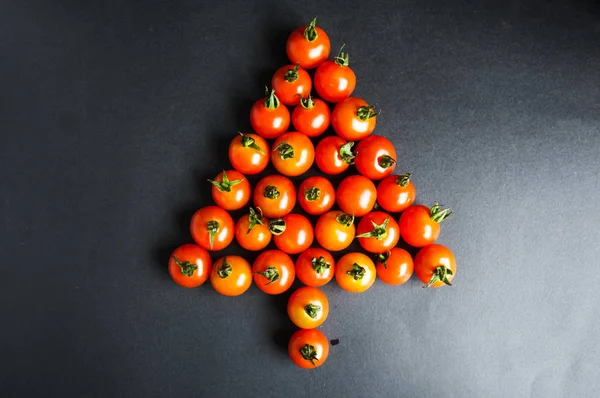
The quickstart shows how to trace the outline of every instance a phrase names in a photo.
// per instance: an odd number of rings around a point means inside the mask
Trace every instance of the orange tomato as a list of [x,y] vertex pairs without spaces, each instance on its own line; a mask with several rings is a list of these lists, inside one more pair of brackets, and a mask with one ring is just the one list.
[[392,285],[399,285],[404,283],[409,280],[413,273],[413,260],[410,254],[406,250],[399,248],[393,248],[389,251],[378,255],[376,265],[377,275],[384,283]]
[[400,216],[399,223],[401,235],[405,242],[414,247],[422,247],[434,243],[440,233],[440,223],[449,217],[453,213],[448,209],[443,209],[436,203],[431,208],[421,205],[414,205],[406,209]]
[[289,214],[280,219],[270,221],[270,231],[275,235],[274,238],[275,245],[284,252],[290,254],[297,254],[309,248],[314,239],[314,231],[311,223],[305,216],[298,214]]
[[331,254],[325,250],[320,248],[309,248],[301,253],[298,257],[295,264],[297,277],[303,283],[308,286],[318,287],[327,284],[334,276],[335,263]]
[[369,257],[362,253],[357,252],[353,252],[345,255],[339,259],[336,265],[335,276],[337,282],[341,288],[350,292],[359,293],[364,292],[372,286],[376,277],[376,269],[374,263]]
[[290,35],[286,44],[286,50],[288,57],[293,64],[299,63],[303,69],[312,69],[317,67],[329,57],[330,49],[330,40],[324,30],[316,26],[316,18],[314,18],[308,26],[302,26],[294,30]]
[[327,318],[329,311],[329,306],[328,299],[322,291],[315,287],[301,287],[294,292],[290,297],[288,301],[287,310],[289,316],[292,322],[297,326],[304,329],[313,329],[321,325]]
[[315,152],[315,157],[316,163],[319,169],[326,174],[335,175],[339,174],[347,170],[350,165],[354,162],[355,155],[352,150],[353,142],[349,142],[338,136],[330,136],[322,139],[317,145]]
[[183,287],[192,288],[200,286],[208,279],[210,272],[212,262],[209,254],[206,250],[195,244],[184,244],[175,249],[169,258],[168,267],[169,274],[176,283]]
[[431,244],[421,249],[417,254],[414,261],[414,270],[417,276],[425,285],[424,287],[431,287],[436,288],[447,285],[451,286],[451,282],[456,274],[456,269],[455,258],[453,254],[447,247],[437,244]]
[[261,253],[255,260],[252,267],[254,281],[259,289],[268,294],[274,295],[283,293],[291,287],[295,278],[295,270],[293,260],[285,253],[278,250],[269,250]]
[[240,135],[234,138],[231,142],[229,148],[229,160],[233,167],[242,174],[253,175],[262,172],[268,164],[270,157],[270,148],[265,139],[256,134],[246,134],[240,133]]
[[308,178],[302,182],[298,190],[298,202],[304,211],[313,215],[319,215],[324,213],[331,209],[335,202],[335,189],[329,180],[320,176],[315,176]]
[[336,192],[337,203],[341,210],[346,213],[351,214],[357,217],[361,217],[372,211],[377,199],[377,191],[373,182],[369,179],[361,175],[352,175],[343,179],[338,186]]
[[286,106],[281,104],[273,89],[270,91],[267,89],[265,98],[257,101],[252,107],[250,113],[250,122],[254,131],[259,135],[265,138],[275,138],[287,131],[290,123],[290,113]]
[[271,153],[271,161],[274,167],[282,174],[288,176],[297,176],[306,172],[312,165],[314,161],[314,147],[310,139],[304,134],[297,132],[288,132],[278,137],[274,143]]
[[366,137],[372,133],[376,124],[376,117],[379,113],[374,111],[374,107],[370,105],[362,99],[355,97],[349,97],[336,104],[332,114],[331,123],[336,134],[348,141],[357,141]]
[[245,206],[248,202],[250,200],[251,190],[250,184],[244,175],[235,170],[228,170],[218,174],[214,180],[209,180],[213,186],[212,187],[211,192],[214,202],[220,207],[226,210],[236,210]]
[[291,212],[296,202],[296,190],[294,184],[286,177],[279,175],[271,175],[265,177],[258,182],[254,190],[253,199],[255,206],[261,209],[264,215],[269,218],[280,218]]
[[192,217],[190,227],[191,234],[194,240],[198,245],[207,250],[217,251],[223,249],[229,245],[233,239],[234,235],[234,224],[233,220],[227,211],[217,206],[207,206],[196,211]]
[[252,251],[256,251],[264,249],[268,245],[271,240],[272,236],[268,226],[268,220],[262,215],[262,211],[258,207],[256,211],[250,206],[249,213],[241,217],[236,224],[235,229],[235,233],[236,239],[242,248]]
[[315,137],[320,135],[326,131],[330,124],[331,113],[328,106],[323,100],[316,98],[313,99],[310,95],[306,98],[301,98],[300,104],[295,107],[292,113],[292,124],[296,130],[310,137]]
[[252,273],[250,264],[243,258],[239,256],[228,256],[219,259],[214,263],[210,278],[212,287],[219,293],[226,296],[239,296],[248,290],[252,282]]
[[377,185],[377,195],[379,205],[385,210],[389,212],[401,212],[403,211],[413,204],[416,197],[416,190],[411,180],[410,182],[411,173],[406,173],[402,175],[393,175],[385,178]]
[[321,366],[327,359],[329,351],[329,343],[326,336],[317,329],[301,329],[294,333],[291,338],[288,345],[288,353],[293,362],[298,366],[302,368],[309,369],[315,368]]
[[379,254],[387,251],[396,246],[399,240],[400,236],[399,226],[393,218],[384,212],[377,211],[366,214],[360,221],[357,228],[357,237],[360,244],[366,251]]
[[315,227],[315,233],[317,241],[321,246],[327,250],[334,251],[338,251],[343,250],[351,244],[355,236],[355,232],[354,217],[339,211],[330,211],[320,216]]

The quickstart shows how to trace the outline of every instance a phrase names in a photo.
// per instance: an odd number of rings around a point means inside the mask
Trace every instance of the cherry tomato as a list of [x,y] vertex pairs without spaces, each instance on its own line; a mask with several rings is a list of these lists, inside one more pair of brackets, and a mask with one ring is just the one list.
[[233,167],[242,174],[253,175],[262,172],[268,164],[269,160],[270,148],[265,139],[256,134],[244,134],[240,133],[240,136],[234,138],[231,142],[229,148],[229,160]]
[[406,250],[399,248],[393,248],[389,251],[378,255],[377,264],[376,262],[377,275],[381,280],[387,284],[396,285],[402,284],[409,280],[413,273],[413,260],[410,254]]
[[355,88],[356,84],[356,78],[355,74],[349,66],[348,52],[343,51],[343,45],[334,61],[330,60],[326,61],[317,68],[314,78],[314,86],[319,96],[325,100],[332,103],[336,103],[343,100],[351,95]]
[[345,290],[355,293],[360,293],[365,291],[373,285],[376,277],[376,269],[372,260],[365,254],[357,252],[353,252],[345,255],[339,259],[336,265],[335,274],[336,280],[339,286]]
[[407,173],[402,175],[393,175],[385,178],[377,185],[377,195],[379,205],[385,210],[391,212],[401,212],[412,205],[416,197],[416,190],[410,178],[411,174]]
[[386,137],[372,135],[360,141],[356,148],[356,153],[355,164],[359,173],[373,180],[379,180],[391,174],[395,167],[396,163],[396,153],[393,145]]
[[198,245],[207,250],[217,251],[225,248],[232,242],[234,235],[234,222],[228,212],[217,206],[207,206],[196,211],[192,217],[190,228],[191,234],[194,240]]
[[265,138],[275,138],[287,131],[290,123],[290,113],[286,106],[281,104],[274,90],[267,90],[265,98],[257,101],[252,107],[250,113],[250,122],[255,132],[259,135]]
[[453,213],[448,209],[441,209],[439,204],[435,203],[431,208],[421,205],[414,205],[406,209],[400,216],[399,223],[401,235],[405,242],[414,247],[422,247],[433,243],[438,238],[440,231],[440,227],[439,223],[448,218]]
[[354,163],[355,155],[352,150],[353,142],[348,142],[342,138],[337,136],[330,136],[322,139],[318,144],[316,148],[315,160],[319,169],[326,174],[335,175],[339,174],[347,170],[350,165]]
[[301,97],[310,95],[312,87],[312,82],[308,73],[297,64],[295,65],[287,65],[282,67],[276,71],[272,79],[272,88],[277,92],[277,96],[283,104],[291,106],[299,104]]
[[370,135],[374,129],[376,124],[376,117],[379,113],[374,111],[374,107],[370,105],[362,99],[354,97],[348,97],[337,104],[333,110],[331,120],[332,126],[337,135],[349,141],[358,141]]
[[298,214],[288,214],[281,219],[271,220],[269,227],[271,232],[275,235],[274,238],[275,245],[284,252],[290,254],[297,254],[309,248],[314,239],[314,233],[312,225],[308,219],[302,215]]
[[219,173],[214,180],[208,180],[213,184],[211,192],[214,202],[220,207],[226,210],[236,210],[242,208],[249,202],[251,194],[251,189],[250,184],[244,175],[235,170],[230,170]]
[[278,175],[271,175],[265,177],[259,181],[254,190],[253,199],[255,206],[260,208],[265,216],[269,218],[280,218],[291,212],[296,202],[296,190],[292,182],[286,177]]
[[375,211],[367,214],[360,221],[357,228],[357,237],[360,244],[364,250],[374,253],[384,253],[397,245],[400,235],[399,227],[396,221],[390,216],[383,212]]
[[200,246],[193,244],[184,244],[175,249],[169,258],[168,267],[169,274],[176,283],[183,287],[192,288],[202,285],[208,278],[210,273],[212,261],[208,252]]
[[314,161],[314,147],[310,139],[304,134],[297,132],[289,132],[282,135],[275,140],[271,154],[271,160],[274,167],[282,174],[288,176],[297,176],[306,172],[312,165]]
[[288,347],[288,353],[293,362],[299,367],[307,369],[315,368],[321,366],[327,359],[329,352],[329,343],[326,336],[317,329],[301,329],[294,333],[291,338]]
[[308,286],[318,287],[326,284],[334,277],[334,267],[335,263],[331,254],[325,250],[320,248],[310,248],[301,253],[298,257],[295,264],[296,268],[296,273],[301,282]]
[[299,63],[302,68],[307,69],[312,69],[317,67],[329,58],[330,48],[330,42],[327,34],[321,28],[316,26],[316,16],[308,26],[302,26],[294,30],[290,35],[286,44],[286,50],[288,57],[293,64]]
[[298,201],[303,210],[309,214],[315,215],[319,215],[324,213],[331,209],[335,202],[335,190],[330,181],[323,177],[319,176],[314,176],[308,178],[302,182],[298,190]]
[[310,137],[315,137],[324,133],[329,126],[330,122],[330,111],[328,105],[323,101],[317,98],[312,99],[310,95],[306,98],[301,98],[300,104],[295,107],[292,113],[292,124],[296,130]]
[[239,256],[228,256],[219,259],[214,263],[210,278],[212,287],[219,293],[226,296],[239,296],[248,290],[252,282],[252,273],[250,264],[243,258]]
[[331,251],[338,251],[343,250],[351,244],[355,236],[354,216],[339,211],[330,211],[320,216],[315,227],[316,234],[316,238],[320,246]]
[[437,288],[445,285],[452,286],[451,282],[456,274],[456,267],[454,255],[449,249],[444,246],[437,244],[432,244],[422,248],[417,254],[414,261],[414,270],[417,276],[425,285],[424,287],[432,287]]
[[294,292],[290,297],[288,301],[287,310],[289,316],[292,322],[297,326],[304,329],[313,329],[321,325],[327,318],[329,311],[329,306],[328,299],[322,291],[315,287],[301,287]]
[[269,250],[261,253],[256,259],[253,264],[252,269],[255,284],[265,293],[274,295],[283,293],[290,288],[295,278],[295,273],[294,264],[291,258],[285,253],[278,250]]
[[269,243],[271,241],[272,235],[268,227],[268,220],[262,215],[262,211],[258,207],[256,211],[250,206],[249,213],[241,217],[236,224],[235,229],[235,233],[236,239],[242,248],[252,251],[256,251],[264,249]]
[[357,217],[361,217],[370,212],[373,208],[376,202],[377,196],[377,191],[373,182],[369,179],[361,175],[353,175],[343,179],[338,186],[336,192],[336,196],[338,205],[343,212],[353,215]]

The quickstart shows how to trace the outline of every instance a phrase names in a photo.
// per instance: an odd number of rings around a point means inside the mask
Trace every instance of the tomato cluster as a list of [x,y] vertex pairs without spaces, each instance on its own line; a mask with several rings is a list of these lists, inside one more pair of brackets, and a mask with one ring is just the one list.
[[[195,244],[184,244],[174,251],[169,260],[169,272],[175,282],[184,287],[197,287],[209,279],[216,292],[228,296],[242,295],[253,283],[265,293],[275,295],[289,290],[296,277],[306,286],[296,290],[289,299],[287,311],[291,321],[301,329],[292,336],[289,345],[289,356],[301,368],[313,368],[323,364],[329,353],[328,340],[317,328],[327,319],[330,307],[327,297],[319,288],[334,278],[341,288],[358,294],[372,287],[377,275],[386,284],[399,285],[408,281],[414,272],[426,287],[450,286],[456,271],[454,255],[448,248],[434,243],[440,234],[440,222],[452,214],[449,209],[442,209],[437,203],[430,207],[415,204],[416,190],[409,173],[393,174],[398,160],[394,145],[383,136],[373,135],[378,112],[362,98],[352,97],[357,78],[349,65],[348,54],[342,48],[333,60],[329,60],[330,44],[327,34],[317,26],[315,18],[309,25],[300,27],[291,33],[286,48],[291,63],[276,71],[263,99],[258,100],[250,109],[250,120],[254,133],[241,133],[233,138],[229,147],[229,159],[233,169],[221,171],[211,182],[212,197],[216,205],[201,208],[192,216],[190,230]],[[244,250],[261,252],[252,264],[240,256],[223,256],[212,262],[209,252],[225,249],[235,239]],[[314,162],[324,175],[339,175],[354,166],[356,173],[346,176],[335,188],[328,178],[321,176],[307,177],[297,187],[289,177],[301,176],[311,168]],[[266,175],[252,188],[245,175],[255,175],[264,171],[270,162],[279,174]],[[335,260],[331,253],[346,250],[355,239],[365,252],[348,252]],[[245,208],[253,200],[248,212],[235,222],[228,211]],[[401,239],[409,245],[420,249],[414,259],[407,251],[397,246]],[[309,215],[319,216],[314,226],[305,215],[293,213],[296,203]],[[330,126],[335,134],[319,139],[315,148],[313,140],[326,132]],[[276,249],[265,250],[272,240]],[[313,87],[320,98],[311,97]],[[306,71],[315,68],[314,78]],[[288,131],[291,123],[295,131]],[[289,255],[298,255],[295,261]]]

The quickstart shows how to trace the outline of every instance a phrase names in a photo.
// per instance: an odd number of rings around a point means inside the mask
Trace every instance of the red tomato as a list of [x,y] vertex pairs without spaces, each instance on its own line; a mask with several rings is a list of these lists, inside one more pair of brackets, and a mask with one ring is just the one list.
[[449,249],[444,246],[437,244],[434,244],[423,247],[417,254],[414,261],[414,270],[418,278],[425,284],[423,287],[432,287],[436,288],[446,285],[451,286],[451,282],[456,274],[456,267],[454,255]]
[[301,253],[298,257],[295,264],[296,268],[296,273],[301,282],[308,286],[318,287],[326,284],[334,277],[334,267],[335,263],[333,258],[330,253],[323,249],[319,248],[310,248]]
[[343,51],[343,45],[334,61],[329,60],[320,65],[315,72],[314,81],[315,89],[320,97],[329,102],[336,103],[350,96],[354,90],[356,85],[356,78],[355,74],[349,66],[348,53]]
[[295,65],[287,65],[282,67],[276,71],[272,79],[272,88],[277,92],[277,96],[283,104],[291,106],[299,103],[301,98],[309,95],[312,88],[312,83],[309,74],[297,64]]
[[405,210],[400,216],[399,223],[402,238],[410,245],[416,247],[422,247],[433,243],[438,238],[440,231],[440,227],[439,223],[448,218],[453,213],[448,209],[441,209],[439,204],[435,203],[431,208],[421,205],[414,205]]
[[286,106],[281,104],[274,90],[267,90],[265,98],[257,101],[252,107],[250,113],[250,122],[255,132],[265,138],[275,138],[287,131],[290,124],[290,113]]
[[335,190],[330,181],[323,177],[319,176],[314,176],[308,178],[302,182],[298,190],[298,202],[304,211],[313,215],[319,215],[329,211],[335,202]]
[[309,248],[314,239],[314,233],[312,225],[308,219],[302,215],[298,214],[289,214],[280,219],[270,221],[270,230],[274,235],[274,241],[277,247],[284,252],[290,254],[297,254]]
[[310,137],[315,137],[321,135],[329,127],[330,121],[330,111],[328,105],[323,101],[317,98],[312,99],[309,94],[307,98],[301,98],[300,104],[295,107],[292,113],[292,124],[296,130]]
[[372,135],[360,141],[356,148],[356,153],[355,164],[359,173],[373,180],[379,180],[391,174],[396,164],[396,153],[393,145],[386,137]]
[[358,225],[356,236],[361,246],[367,251],[374,253],[384,253],[397,245],[400,235],[399,227],[395,220],[385,213],[376,211],[366,214],[361,220]]
[[315,368],[321,366],[327,359],[329,351],[329,344],[327,338],[323,333],[316,329],[301,329],[294,333],[291,338],[288,347],[288,353],[293,362],[299,367],[307,369]]
[[211,193],[214,201],[218,206],[226,210],[236,210],[245,206],[250,201],[251,189],[250,184],[244,175],[234,170],[220,172],[214,180],[208,180],[213,184]]
[[386,177],[378,184],[377,190],[378,204],[385,210],[391,212],[401,212],[413,204],[416,197],[416,190],[411,180],[410,182],[411,173],[407,173],[402,175],[394,175]]
[[192,217],[190,228],[191,234],[195,242],[204,249],[216,251],[221,250],[228,246],[232,242],[234,235],[234,222],[228,212],[217,206],[207,206],[196,211]]
[[373,182],[369,179],[361,175],[352,175],[342,180],[336,191],[336,196],[338,205],[343,212],[354,215],[356,217],[361,217],[370,212],[373,208],[377,199],[377,191]]
[[318,144],[316,148],[315,160],[320,170],[326,174],[335,175],[339,174],[347,170],[350,165],[354,163],[355,155],[352,150],[353,142],[348,142],[342,138],[337,136],[330,136],[322,139]]
[[315,68],[325,61],[329,57],[330,49],[330,42],[328,37],[324,30],[316,26],[316,18],[314,18],[308,26],[303,26],[296,29],[290,34],[286,44],[286,50],[288,57],[293,64],[299,63],[302,68],[307,69],[311,69]]
[[184,244],[175,249],[169,258],[168,267],[169,274],[176,283],[183,287],[192,288],[202,285],[209,277],[212,262],[209,254],[206,250],[195,244]]
[[316,238],[319,244],[324,248],[331,251],[338,251],[343,250],[351,244],[355,236],[354,216],[339,211],[330,211],[320,216],[315,227],[316,233]]
[[376,269],[372,260],[363,253],[353,252],[345,255],[339,259],[336,265],[335,274],[336,280],[339,286],[345,290],[355,293],[360,293],[365,291],[373,285],[376,277]]
[[236,239],[242,248],[252,251],[256,251],[264,249],[269,243],[271,241],[272,235],[268,227],[268,220],[262,215],[262,211],[258,207],[256,211],[250,206],[249,213],[241,217],[236,224],[235,229],[235,233]]
[[413,260],[410,254],[406,250],[399,248],[393,248],[386,253],[380,254],[379,253],[376,265],[377,275],[381,280],[387,284],[396,285],[402,284],[409,280],[413,273]]
[[354,97],[348,97],[337,104],[333,110],[331,120],[332,126],[337,135],[349,141],[358,141],[370,135],[374,129],[376,124],[376,117],[379,112],[374,111],[374,107],[370,105],[362,99]]
[[295,278],[295,273],[294,264],[291,258],[286,254],[278,250],[269,250],[261,253],[256,259],[253,264],[252,269],[255,284],[265,293],[274,295],[283,293],[291,287]]
[[269,218],[280,218],[291,212],[296,202],[296,190],[292,182],[286,177],[278,175],[271,175],[265,177],[259,181],[255,188],[253,196],[253,200],[256,207],[260,208],[264,215]]
[[313,329],[321,325],[327,318],[329,311],[329,306],[328,299],[322,291],[315,287],[301,287],[294,292],[290,297],[288,301],[287,310],[289,316],[292,322],[297,326],[304,329]]
[[250,264],[243,258],[239,256],[227,256],[217,260],[214,264],[210,278],[212,287],[219,293],[226,296],[239,296],[248,290],[252,282],[252,273]]
[[282,174],[288,176],[297,176],[306,172],[312,165],[314,161],[314,147],[310,139],[304,134],[297,132],[289,132],[282,135],[275,140],[271,154],[271,160],[274,167]]
[[240,136],[234,138],[231,142],[229,148],[229,160],[233,167],[242,174],[253,175],[262,172],[268,164],[269,160],[270,148],[265,139],[256,134],[244,134],[240,133]]

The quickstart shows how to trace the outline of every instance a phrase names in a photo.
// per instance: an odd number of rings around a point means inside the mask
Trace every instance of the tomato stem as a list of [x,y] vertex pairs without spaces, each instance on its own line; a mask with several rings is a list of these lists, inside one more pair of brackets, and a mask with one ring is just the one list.
[[387,252],[378,254],[377,256],[377,260],[383,264],[384,268],[388,269],[387,268],[387,262],[391,254],[391,251],[388,250]]
[[269,90],[269,88],[265,86],[265,97],[264,106],[269,109],[275,109],[279,107],[280,106],[280,102],[278,98],[275,94],[275,89],[273,89]]
[[342,214],[338,214],[336,217],[336,220],[341,224],[347,227],[349,227],[353,224],[354,220],[354,217],[355,216],[343,213]]
[[222,176],[222,181],[210,180],[209,178],[208,181],[212,184],[221,192],[231,192],[231,188],[236,185],[240,183],[245,180],[243,178],[241,179],[231,181],[228,179],[226,171],[223,171]]
[[410,181],[411,173],[406,173],[397,177],[396,182],[397,185],[403,187],[405,187]]
[[250,206],[248,216],[249,224],[247,232],[248,235],[256,225],[264,225],[264,223],[262,220],[263,214],[261,209],[257,207],[257,211],[256,211],[251,207]]
[[209,221],[206,225],[207,230],[209,233],[209,240],[210,248],[212,251],[215,236],[219,230],[219,223],[216,221]]
[[378,224],[371,220],[373,226],[373,230],[356,236],[358,238],[375,238],[378,240],[382,240],[387,237],[388,232],[387,228],[389,223],[390,217],[387,217],[382,224]]
[[286,142],[282,142],[273,149],[273,150],[278,152],[281,158],[281,159],[285,160],[287,159],[294,158],[294,149],[290,144]]
[[230,264],[226,262],[226,257],[224,257],[223,260],[219,266],[217,270],[217,273],[220,278],[226,278],[231,274],[232,270],[232,268]]
[[311,261],[313,269],[319,274],[323,273],[325,269],[330,269],[331,265],[330,264],[326,262],[325,258],[322,256],[318,257],[320,258],[313,257]]
[[339,153],[341,160],[345,162],[350,165],[354,164],[354,160],[356,156],[356,155],[352,150],[352,148],[354,144],[354,142],[348,142],[347,144],[341,145],[339,149]]
[[438,223],[442,222],[443,221],[452,215],[453,213],[449,208],[443,209],[442,210],[440,206],[437,202],[431,207],[430,212],[430,218],[434,221]]
[[394,165],[396,162],[393,158],[388,155],[383,155],[378,159],[378,163],[380,166],[381,167],[385,169],[390,167]]
[[299,349],[299,351],[303,359],[310,361],[310,362],[313,366],[317,366],[316,365],[313,361],[318,361],[317,354],[316,350],[314,346],[309,344],[305,344],[304,346]]
[[347,52],[343,51],[343,49],[345,45],[345,42],[340,48],[340,49],[337,56],[335,57],[334,58],[336,64],[340,66],[348,67],[349,65],[349,56]]
[[274,235],[281,235],[286,229],[286,223],[284,219],[280,218],[272,220],[269,223],[269,231]]
[[354,279],[356,281],[362,279],[365,275],[366,272],[364,267],[363,267],[356,263],[354,263],[352,267],[352,270],[346,271],[346,274],[351,275]]
[[178,257],[173,256],[172,258],[173,258],[175,262],[179,267],[182,275],[186,276],[191,277],[198,268],[197,264],[189,262],[190,261],[182,261],[177,258]]
[[434,271],[432,277],[427,285],[423,285],[423,288],[428,288],[437,282],[440,281],[449,286],[452,286],[448,277],[453,275],[453,271],[447,267],[442,265],[437,267]]
[[305,29],[303,34],[306,40],[307,40],[311,42],[317,39],[318,35],[318,34],[315,28],[316,27],[316,23],[317,17],[315,17],[311,22]]
[[284,76],[284,80],[289,83],[291,83],[295,82],[298,78],[299,77],[298,73],[299,67],[299,63],[295,63],[297,64],[294,66],[294,68],[287,70]]
[[312,202],[320,198],[320,189],[317,187],[313,186],[307,189],[306,189],[304,194],[305,198],[308,202]]
[[369,119],[377,116],[380,112],[376,112],[374,109],[374,106],[362,106],[358,108],[357,112],[357,116],[358,116],[360,120],[365,121]]
[[310,318],[315,319],[318,315],[321,310],[321,308],[320,306],[309,303],[304,308],[304,309],[306,313]]
[[276,186],[272,186],[268,185],[270,186],[266,186],[264,191],[263,194],[264,197],[270,199],[277,199],[280,197],[280,193]]
[[250,136],[242,133],[240,131],[242,146],[246,148],[251,148],[255,150],[259,153],[264,155],[264,151],[256,144],[254,139]]
[[315,105],[315,103],[312,98],[310,94],[305,98],[301,96],[300,97],[300,105],[305,109],[312,109]]
[[275,267],[271,266],[267,266],[265,270],[265,271],[254,272],[257,274],[264,276],[269,282],[264,285],[268,285],[277,281],[280,277],[279,273]]

